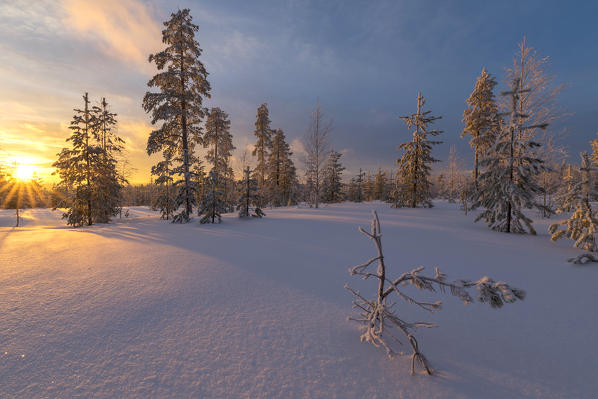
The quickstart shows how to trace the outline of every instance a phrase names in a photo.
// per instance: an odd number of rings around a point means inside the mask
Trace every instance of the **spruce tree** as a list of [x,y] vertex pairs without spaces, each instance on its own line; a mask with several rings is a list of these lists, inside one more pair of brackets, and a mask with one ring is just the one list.
[[149,56],[149,61],[154,62],[160,72],[147,83],[150,88],[157,88],[159,92],[146,92],[143,101],[143,107],[145,111],[152,114],[152,124],[162,123],[156,130],[152,131],[148,139],[147,148],[148,155],[169,149],[174,156],[173,160],[176,164],[171,173],[180,177],[173,184],[179,189],[175,201],[176,208],[183,207],[182,212],[174,217],[174,222],[187,222],[191,215],[198,188],[192,166],[199,161],[194,154],[194,147],[202,142],[202,133],[200,124],[206,112],[202,105],[204,97],[209,99],[210,85],[207,80],[208,73],[199,59],[202,51],[194,36],[199,27],[193,24],[188,8],[172,14],[170,19],[164,23],[166,28],[162,31],[162,40],[166,47],[163,51]]
[[485,207],[484,211],[479,214],[476,220],[484,219],[492,229],[504,232],[525,233],[535,234],[531,219],[524,215],[523,210],[535,208],[548,211],[543,205],[538,203],[536,196],[542,193],[542,189],[535,182],[535,178],[539,172],[550,169],[544,165],[542,160],[535,157],[535,150],[541,145],[536,142],[529,140],[527,136],[519,133],[529,129],[545,128],[546,124],[526,126],[522,126],[522,120],[527,116],[518,112],[518,102],[520,93],[527,91],[521,88],[517,79],[513,85],[514,89],[501,94],[511,97],[511,109],[509,125],[501,128],[494,144],[480,164],[486,169],[479,177],[479,189],[475,192],[476,198],[472,207]]
[[92,109],[95,119],[94,127],[97,131],[96,135],[97,145],[101,148],[102,154],[99,160],[97,179],[94,191],[94,201],[97,205],[95,208],[95,222],[108,223],[112,217],[116,215],[121,208],[122,200],[122,186],[127,183],[125,176],[118,173],[116,155],[121,153],[124,147],[124,140],[117,135],[115,131],[117,125],[116,114],[110,111],[106,99],[102,98],[100,106],[94,106]]
[[443,131],[435,129],[430,130],[429,125],[442,117],[430,116],[431,111],[424,111],[425,98],[418,92],[417,111],[409,116],[400,117],[407,125],[409,129],[413,129],[412,140],[397,147],[405,152],[397,162],[398,166],[397,175],[397,187],[393,195],[394,207],[408,206],[414,208],[418,206],[432,207],[431,198],[431,183],[429,179],[431,169],[430,164],[439,161],[431,156],[431,150],[433,146],[442,142],[430,140],[429,136],[438,136]]
[[[590,158],[586,152],[580,153],[581,159],[580,178],[571,182],[570,189],[561,199],[561,207],[557,212],[563,212],[574,207],[575,210],[570,218],[550,225],[549,230],[552,242],[564,237],[575,241],[573,246],[585,250],[595,252],[597,249],[595,238],[598,228],[598,220],[591,206],[591,201],[595,201],[598,197],[592,181],[592,171],[598,170],[592,166]],[[564,225],[564,229],[558,228]]]
[[374,200],[378,200],[382,201],[386,200],[386,173],[379,167],[374,179]]
[[354,201],[357,202],[362,202],[364,198],[363,191],[363,187],[365,174],[360,167],[359,173],[353,180],[355,188]]
[[467,135],[471,136],[470,144],[474,151],[474,184],[476,190],[479,174],[479,164],[480,158],[494,142],[496,131],[498,108],[494,96],[493,90],[497,84],[494,77],[483,68],[481,75],[477,78],[474,90],[466,101],[469,106],[463,113],[463,121],[465,127],[461,134],[461,138]]
[[291,158],[292,153],[289,146],[286,141],[284,133],[281,129],[277,129],[272,136],[267,165],[268,174],[267,175],[267,183],[270,201],[273,206],[277,206],[286,205],[293,202],[292,194],[296,181],[296,169]]
[[[107,164],[104,152],[99,142],[98,127],[98,121],[91,108],[88,94],[83,95],[84,109],[75,109],[75,114],[69,128],[72,132],[71,136],[65,140],[71,144],[71,148],[63,148],[58,155],[58,160],[53,164],[60,179],[58,186],[64,188],[72,193],[70,197],[65,199],[62,205],[69,209],[62,217],[67,219],[67,224],[74,226],[91,225],[98,220],[98,209],[103,209],[99,190],[105,183],[102,175]],[[107,221],[100,216],[101,221]]]
[[341,153],[332,150],[329,156],[329,158],[324,171],[323,194],[322,202],[332,203],[341,202],[345,199],[342,190],[342,172],[346,169],[340,164]]
[[240,218],[255,217],[262,218],[265,214],[260,207],[261,200],[258,193],[257,180],[251,177],[251,171],[248,165],[243,172],[243,178],[240,183],[239,188],[239,197],[237,209],[238,209]]
[[252,155],[257,157],[257,164],[253,172],[257,180],[262,200],[265,193],[266,187],[265,185],[268,168],[267,162],[269,149],[271,145],[272,131],[270,127],[269,111],[265,102],[257,110],[254,134],[257,139]]
[[160,210],[162,219],[170,220],[172,215],[175,210],[175,199],[173,193],[173,179],[171,171],[172,169],[172,155],[168,152],[164,152],[164,160],[159,162],[151,168],[151,173],[156,176],[155,184],[160,188],[157,196],[152,204],[153,208]]
[[221,223],[221,214],[227,210],[223,197],[223,193],[220,188],[221,184],[220,178],[215,170],[211,170],[206,180],[206,191],[199,207],[198,213],[201,217],[200,222],[201,224],[210,223]]

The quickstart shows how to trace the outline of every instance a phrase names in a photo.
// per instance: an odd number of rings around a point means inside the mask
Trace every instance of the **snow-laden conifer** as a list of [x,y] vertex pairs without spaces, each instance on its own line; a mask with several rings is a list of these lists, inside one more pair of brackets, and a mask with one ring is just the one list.
[[569,218],[550,225],[549,231],[552,235],[550,240],[555,241],[561,238],[566,237],[574,241],[574,247],[593,252],[597,250],[595,239],[598,228],[598,220],[595,212],[591,206],[591,201],[598,199],[592,180],[592,171],[598,170],[592,166],[589,155],[585,152],[580,154],[581,158],[581,164],[579,178],[571,182],[569,191],[561,198],[561,208],[556,212],[562,212],[568,209],[574,209],[573,214]]
[[267,181],[269,202],[274,206],[288,205],[295,202],[293,192],[297,182],[296,169],[291,158],[292,154],[290,147],[286,141],[284,133],[282,129],[278,129],[272,134],[267,165]]
[[476,190],[477,188],[479,173],[479,163],[480,159],[494,143],[498,120],[497,114],[498,110],[493,91],[496,84],[495,78],[491,75],[483,67],[481,75],[477,79],[474,89],[466,101],[469,106],[463,113],[463,121],[465,127],[460,136],[471,135],[470,145],[474,150],[474,185]]
[[324,170],[324,174],[322,200],[328,203],[334,203],[343,201],[344,197],[342,190],[342,172],[346,169],[340,164],[341,153],[333,150],[329,155],[328,161]]
[[252,153],[253,156],[257,156],[257,164],[253,171],[254,176],[257,180],[262,200],[266,199],[264,197],[266,189],[266,180],[268,169],[268,152],[271,146],[272,130],[270,127],[269,111],[265,102],[257,110],[254,134],[256,136],[257,140]]
[[239,187],[239,196],[237,208],[238,209],[240,218],[252,217],[256,217],[260,218],[266,215],[260,208],[261,199],[259,197],[260,193],[258,191],[257,180],[251,176],[251,171],[248,165],[243,172],[243,178],[240,182]]
[[219,180],[219,188],[222,192],[222,198],[226,211],[230,211],[234,207],[234,203],[231,197],[234,192],[234,174],[230,164],[230,159],[235,148],[230,131],[230,121],[227,113],[216,107],[211,109],[208,114],[205,126],[206,130],[203,139],[204,147],[208,149],[206,156],[207,162],[211,165],[211,169],[215,171]]
[[117,122],[116,118],[117,114],[110,111],[108,103],[104,97],[99,106],[95,106],[91,109],[95,119],[94,128],[96,131],[95,137],[97,141],[97,145],[101,148],[102,154],[99,160],[98,171],[96,178],[96,185],[94,189],[94,201],[96,205],[94,208],[95,218],[95,222],[106,223],[121,210],[122,200],[122,186],[127,183],[125,176],[118,173],[116,156],[121,153],[124,147],[124,140],[116,134],[116,130]]
[[407,125],[409,129],[413,129],[412,140],[402,144],[397,147],[405,152],[397,162],[398,168],[396,177],[397,182],[393,197],[394,207],[402,207],[407,206],[415,208],[419,206],[432,207],[431,198],[431,183],[429,179],[432,163],[440,161],[431,156],[432,147],[442,142],[431,140],[429,136],[437,136],[443,132],[437,129],[430,129],[428,125],[441,118],[430,115],[431,111],[424,111],[425,98],[418,92],[417,111],[409,116],[400,117]]
[[200,223],[204,224],[207,223],[221,223],[221,214],[227,211],[227,208],[223,198],[223,193],[220,188],[221,184],[220,176],[212,169],[206,179],[206,190],[199,207],[198,214],[201,216]]
[[490,149],[481,163],[485,170],[479,177],[479,189],[474,193],[475,199],[472,206],[486,208],[477,216],[476,221],[484,219],[492,229],[504,232],[525,233],[535,234],[532,224],[532,220],[523,213],[525,209],[535,209],[550,211],[537,201],[537,196],[542,193],[541,187],[537,185],[535,177],[542,171],[549,170],[544,164],[542,160],[536,157],[535,150],[541,145],[529,139],[527,135],[520,133],[530,129],[545,128],[547,124],[523,126],[522,120],[527,116],[518,112],[518,102],[520,93],[528,91],[521,88],[519,83],[515,82],[512,90],[501,94],[511,97],[511,108],[509,125],[500,128],[494,144]]
[[202,104],[204,97],[209,98],[210,86],[207,80],[208,73],[199,59],[202,51],[194,36],[199,27],[191,22],[192,18],[188,9],[184,9],[172,14],[170,19],[164,23],[165,28],[162,32],[162,41],[167,47],[160,52],[149,56],[149,61],[154,62],[160,72],[147,83],[150,88],[157,88],[158,92],[146,92],[143,101],[144,111],[152,114],[152,124],[162,123],[159,127],[150,134],[147,145],[147,151],[149,155],[169,149],[173,155],[173,160],[176,164],[171,173],[180,177],[173,184],[179,191],[175,198],[176,209],[182,206],[182,211],[172,219],[176,222],[184,222],[188,221],[193,209],[198,188],[192,167],[199,160],[194,154],[195,145],[201,144],[201,123],[206,111]]
[[[349,269],[350,274],[360,276],[365,280],[372,278],[376,280],[378,284],[374,298],[371,299],[346,285],[345,286],[354,296],[353,307],[359,315],[348,319],[361,323],[362,329],[361,340],[385,349],[390,358],[397,353],[395,345],[402,343],[396,332],[405,336],[412,350],[411,363],[411,374],[414,374],[416,360],[426,372],[431,375],[432,369],[428,361],[421,351],[414,333],[418,327],[430,328],[436,326],[432,323],[424,322],[406,322],[397,312],[396,303],[390,299],[394,296],[431,313],[442,308],[440,301],[434,302],[420,301],[411,296],[403,287],[409,285],[420,290],[443,293],[447,290],[466,304],[476,301],[489,304],[493,308],[499,308],[506,304],[525,299],[525,292],[500,281],[496,281],[486,276],[476,281],[464,280],[448,281],[445,275],[436,268],[434,277],[426,276],[421,273],[424,267],[420,266],[395,278],[389,277],[386,261],[382,251],[381,230],[377,213],[374,210],[370,233],[359,227],[359,231],[371,239],[376,247],[377,255],[365,262]],[[475,300],[468,290],[475,288],[477,292]],[[377,265],[374,271],[372,265]]]
[[166,151],[164,155],[164,160],[159,162],[151,168],[151,174],[157,177],[154,182],[158,188],[158,194],[155,198],[152,207],[160,211],[162,219],[170,220],[172,215],[175,210],[175,200],[172,186],[173,182],[173,178],[171,173],[172,165],[172,156]]
[[55,173],[60,176],[59,191],[69,194],[61,200],[61,206],[67,208],[67,212],[63,215],[69,225],[75,226],[90,225],[97,222],[106,223],[117,213],[121,202],[121,191],[124,180],[118,176],[114,153],[119,152],[122,147],[122,140],[111,131],[116,123],[115,115],[107,111],[107,103],[103,100],[103,109],[90,107],[90,101],[87,93],[83,96],[84,104],[83,109],[75,109],[75,114],[69,128],[73,132],[67,140],[72,146],[64,149],[58,154],[58,159],[53,165],[56,169]]

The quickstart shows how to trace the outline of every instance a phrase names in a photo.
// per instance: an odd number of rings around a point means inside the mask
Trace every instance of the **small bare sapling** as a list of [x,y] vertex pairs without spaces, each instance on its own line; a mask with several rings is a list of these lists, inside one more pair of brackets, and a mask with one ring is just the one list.
[[[351,275],[359,275],[364,279],[373,278],[378,280],[378,288],[374,299],[367,299],[359,292],[346,285],[344,287],[354,295],[353,307],[360,315],[348,318],[362,325],[361,342],[366,341],[377,347],[383,347],[391,359],[396,353],[393,348],[395,343],[403,344],[395,334],[397,330],[405,336],[413,352],[411,358],[411,374],[414,374],[416,360],[421,365],[427,374],[432,374],[432,370],[427,359],[420,351],[417,339],[413,334],[418,327],[435,327],[434,323],[420,322],[406,322],[397,314],[396,303],[391,301],[391,294],[410,304],[413,304],[431,313],[441,308],[441,302],[423,302],[406,295],[399,287],[411,285],[421,290],[446,292],[447,290],[466,304],[475,301],[469,292],[474,286],[477,291],[476,299],[480,302],[487,303],[493,308],[499,308],[506,304],[525,299],[525,291],[514,288],[503,282],[496,282],[488,277],[483,277],[477,281],[461,280],[447,281],[446,276],[436,268],[434,278],[422,275],[423,266],[418,267],[393,279],[387,276],[387,271],[382,249],[380,223],[377,214],[374,210],[370,233],[359,227],[359,231],[371,239],[377,248],[377,255],[366,262],[349,269]],[[377,264],[377,270],[373,270],[372,264]]]

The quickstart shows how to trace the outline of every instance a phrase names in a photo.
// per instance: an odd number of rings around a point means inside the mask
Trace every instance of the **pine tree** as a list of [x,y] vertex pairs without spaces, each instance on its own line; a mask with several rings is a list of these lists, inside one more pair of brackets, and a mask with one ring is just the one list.
[[258,193],[257,180],[251,177],[251,171],[248,165],[243,172],[243,178],[240,183],[239,188],[239,197],[237,209],[238,209],[240,218],[252,217],[256,217],[260,218],[266,215],[265,214],[260,207],[261,200]]
[[194,37],[199,27],[193,23],[188,8],[172,14],[170,19],[164,23],[166,28],[162,31],[163,43],[167,45],[163,51],[149,56],[149,61],[154,63],[160,72],[148,82],[148,86],[157,88],[159,92],[146,92],[143,101],[144,111],[152,113],[152,125],[162,121],[161,126],[150,134],[147,145],[148,156],[167,149],[175,156],[173,160],[176,164],[171,173],[180,177],[173,184],[180,190],[175,200],[175,208],[183,207],[183,211],[172,219],[176,222],[184,222],[188,221],[193,209],[198,188],[194,178],[193,165],[199,161],[194,154],[194,149],[197,144],[201,144],[201,121],[207,111],[202,105],[203,97],[210,98],[210,85],[207,80],[208,73],[199,59],[202,51]]
[[[575,207],[575,210],[570,218],[550,225],[549,231],[552,235],[550,240],[555,241],[565,236],[570,239],[575,241],[573,246],[585,250],[595,252],[597,249],[595,239],[598,229],[598,220],[592,207],[590,201],[598,199],[598,196],[593,185],[591,172],[598,169],[592,167],[590,158],[586,152],[580,153],[581,159],[580,178],[571,182],[570,189],[562,198],[559,213]],[[559,230],[560,226],[565,226],[563,230]]]
[[375,201],[376,200],[382,201],[386,200],[386,188],[387,184],[386,179],[386,173],[379,167],[374,179],[374,192],[373,196]]
[[504,232],[528,233],[535,234],[531,219],[524,215],[523,210],[533,208],[546,209],[536,201],[536,196],[542,193],[541,188],[533,181],[537,174],[544,170],[548,170],[541,160],[534,156],[534,150],[541,145],[529,140],[523,135],[518,133],[528,129],[545,128],[547,124],[526,126],[522,126],[522,119],[526,116],[518,112],[518,102],[520,93],[527,91],[520,87],[518,81],[513,84],[514,90],[501,93],[506,96],[511,96],[512,103],[509,126],[502,127],[494,145],[480,164],[487,169],[479,176],[479,185],[473,207],[485,207],[484,211],[477,216],[476,220],[485,219],[487,223],[492,229]]
[[367,176],[364,183],[364,196],[366,201],[373,201],[374,197],[374,191],[375,187],[374,183],[374,179],[371,174],[372,173],[368,171]]
[[342,172],[346,169],[340,164],[341,153],[332,150],[329,156],[329,158],[324,170],[323,193],[322,198],[323,202],[331,203],[342,202],[344,198],[342,191]]
[[268,152],[271,145],[272,132],[270,125],[269,113],[266,102],[257,109],[257,111],[254,134],[257,139],[252,155],[257,157],[257,164],[253,172],[258,182],[258,186],[261,194],[261,200],[264,200],[264,196],[266,189],[266,178],[268,170],[267,159],[268,161]]
[[122,186],[127,183],[125,176],[118,173],[116,155],[121,153],[124,147],[124,140],[115,134],[115,130],[117,123],[116,114],[109,111],[108,104],[105,98],[102,98],[101,107],[95,106],[92,109],[95,120],[96,137],[98,146],[101,148],[102,154],[98,168],[96,187],[93,192],[95,197],[94,201],[97,205],[95,208],[95,222],[108,223],[112,217],[116,215],[121,208],[122,200]]
[[356,194],[354,200],[356,202],[362,202],[364,198],[363,191],[363,187],[365,174],[360,167],[359,173],[354,179],[355,186],[356,190],[355,192]]
[[460,136],[471,135],[470,145],[474,150],[474,182],[476,191],[477,189],[479,174],[479,161],[481,156],[487,151],[494,141],[497,128],[497,118],[498,108],[494,96],[493,90],[497,84],[494,77],[483,68],[481,75],[477,78],[474,90],[466,101],[470,108],[466,109],[463,114],[463,120],[465,127]]
[[156,176],[155,184],[159,186],[159,193],[152,204],[153,207],[160,210],[162,219],[170,220],[171,216],[175,210],[175,200],[172,187],[173,179],[171,171],[172,169],[172,156],[166,151],[164,155],[164,160],[159,162],[151,168],[151,174]]
[[292,196],[292,192],[293,188],[296,183],[296,170],[293,162],[291,158],[292,153],[289,146],[286,142],[284,133],[281,129],[277,129],[272,136],[267,165],[267,183],[270,201],[273,206],[278,206],[285,205],[293,201]]
[[216,172],[217,171],[211,170],[206,180],[206,191],[202,201],[199,207],[198,213],[201,217],[200,222],[201,224],[210,223],[221,223],[221,214],[227,210],[223,197],[223,193],[220,188],[221,183],[220,178]]
[[84,109],[75,109],[75,114],[69,128],[73,132],[66,141],[71,143],[71,148],[63,148],[58,155],[58,160],[52,165],[56,168],[56,172],[60,177],[59,186],[73,190],[72,197],[65,200],[64,206],[69,209],[62,217],[67,219],[67,224],[76,227],[86,225],[91,226],[94,222],[94,211],[98,205],[97,186],[98,177],[101,173],[104,152],[97,142],[98,137],[97,130],[97,120],[89,105],[89,98],[86,92],[83,97]]
[[431,198],[431,184],[429,180],[431,169],[430,164],[439,161],[431,156],[431,146],[442,143],[438,141],[431,141],[428,136],[437,136],[443,132],[437,129],[429,130],[429,125],[442,117],[430,116],[431,111],[424,111],[425,98],[418,92],[417,112],[409,116],[399,117],[405,121],[409,129],[413,129],[413,136],[411,141],[401,144],[398,148],[405,152],[397,162],[398,166],[397,175],[398,182],[397,188],[393,194],[394,207],[409,206],[414,208],[420,205],[427,207],[432,207]]

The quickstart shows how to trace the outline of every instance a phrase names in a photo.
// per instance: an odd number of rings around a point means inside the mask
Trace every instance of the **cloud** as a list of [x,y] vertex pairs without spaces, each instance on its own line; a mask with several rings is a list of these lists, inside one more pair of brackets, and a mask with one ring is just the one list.
[[295,138],[291,141],[290,146],[291,150],[296,156],[298,155],[305,156],[308,154],[307,153],[304,146],[302,141],[298,138]]
[[153,72],[154,68],[148,63],[148,55],[157,51],[161,45],[161,23],[155,19],[154,14],[148,6],[137,0],[105,0],[97,1],[75,0],[63,0],[64,18],[64,25],[71,28],[84,39],[95,41],[104,53],[112,57],[133,63],[146,72]]

